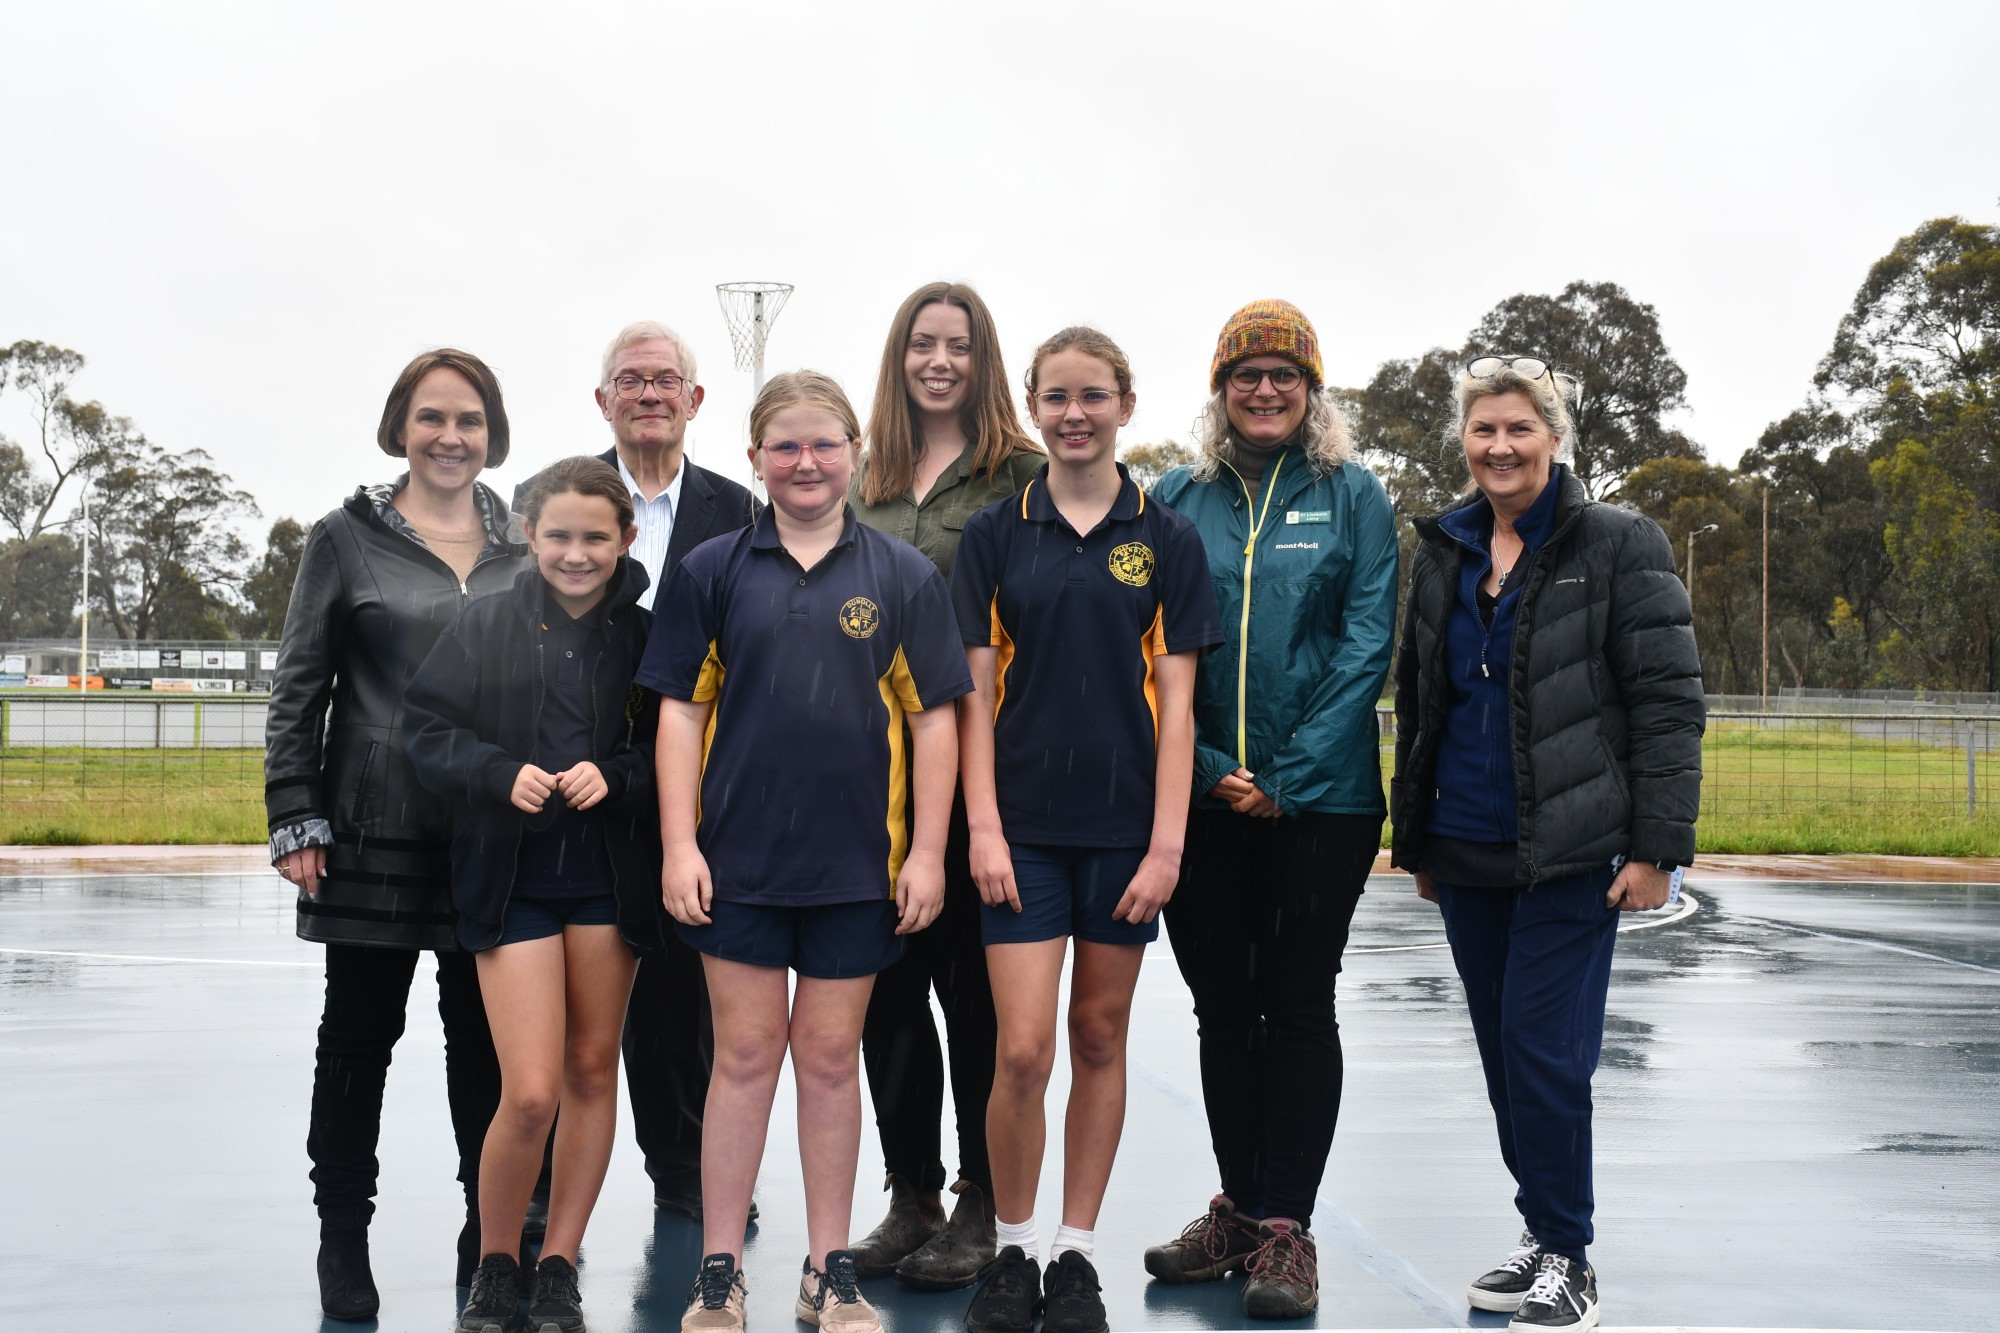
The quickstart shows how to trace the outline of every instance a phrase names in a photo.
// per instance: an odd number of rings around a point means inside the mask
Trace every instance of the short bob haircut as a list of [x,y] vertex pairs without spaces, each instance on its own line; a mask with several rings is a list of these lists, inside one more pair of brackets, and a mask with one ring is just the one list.
[[386,455],[399,459],[407,456],[402,433],[417,385],[431,372],[440,368],[453,370],[469,381],[480,396],[487,420],[488,445],[484,468],[497,468],[506,460],[510,446],[510,430],[499,383],[493,371],[480,358],[458,349],[440,348],[419,354],[399,374],[387,398],[378,429],[377,444]]

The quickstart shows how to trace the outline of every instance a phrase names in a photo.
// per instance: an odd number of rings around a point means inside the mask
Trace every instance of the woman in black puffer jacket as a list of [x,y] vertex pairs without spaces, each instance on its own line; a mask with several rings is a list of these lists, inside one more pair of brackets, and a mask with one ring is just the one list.
[[1391,801],[1394,865],[1414,872],[1421,895],[1438,902],[1467,997],[1505,1163],[1514,1177],[1526,1231],[1510,1258],[1469,1287],[1473,1307],[1515,1312],[1510,1329],[1586,1330],[1597,1323],[1596,1282],[1584,1249],[1592,1238],[1590,1081],[1598,1060],[1618,911],[1661,907],[1677,869],[1693,860],[1705,708],[1689,604],[1664,533],[1644,515],[1593,501],[1559,457],[1570,428],[1563,387],[1544,361],[1526,357],[1476,357],[1457,385],[1457,432],[1477,494],[1437,518],[1421,518],[1396,673],[1397,746]]
[[[272,862],[298,890],[297,932],[326,946],[326,994],[318,1038],[308,1146],[321,1229],[318,1269],[323,1310],[334,1318],[368,1318],[380,1306],[366,1249],[378,1167],[376,1151],[386,1070],[400,1034],[419,950],[435,950],[450,1113],[471,1217],[481,1144],[499,1097],[499,1074],[471,956],[456,949],[451,918],[448,808],[418,786],[401,744],[403,691],[446,626],[473,597],[511,587],[528,549],[503,500],[474,479],[508,455],[509,427],[497,380],[485,363],[465,352],[443,349],[418,356],[400,373],[384,407],[377,439],[385,454],[409,460],[409,471],[395,481],[361,489],[315,525],[308,536],[284,626],[268,713],[265,771]],[[476,1229],[461,1241],[458,1282],[467,1282],[478,1240]]]

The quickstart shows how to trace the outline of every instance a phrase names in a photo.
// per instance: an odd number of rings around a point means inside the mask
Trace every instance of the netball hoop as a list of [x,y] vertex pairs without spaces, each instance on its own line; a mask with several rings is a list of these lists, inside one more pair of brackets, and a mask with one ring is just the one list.
[[753,372],[753,400],[761,390],[763,381],[764,351],[771,327],[794,289],[792,284],[760,281],[718,283],[716,290],[730,333],[737,369]]

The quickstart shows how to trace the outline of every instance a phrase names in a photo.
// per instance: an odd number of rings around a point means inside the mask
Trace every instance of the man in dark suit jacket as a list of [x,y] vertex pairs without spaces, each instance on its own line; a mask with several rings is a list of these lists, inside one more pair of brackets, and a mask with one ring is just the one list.
[[[605,353],[595,402],[613,429],[614,447],[599,456],[618,469],[631,492],[639,534],[630,554],[646,567],[652,583],[641,604],[648,606],[689,550],[710,538],[739,530],[753,519],[756,505],[746,488],[685,459],[685,434],[703,399],[692,348],[674,331],[651,321],[631,324],[619,333]],[[623,1051],[635,1130],[658,1205],[701,1217],[701,1125],[713,1052],[701,957],[669,930],[666,951],[646,956],[638,966],[623,1036]],[[514,507],[521,510],[533,478],[516,489]]]

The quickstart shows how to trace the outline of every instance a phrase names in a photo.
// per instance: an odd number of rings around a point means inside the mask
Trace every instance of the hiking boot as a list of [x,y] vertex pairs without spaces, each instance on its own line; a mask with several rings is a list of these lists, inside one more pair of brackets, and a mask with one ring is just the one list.
[[579,1279],[576,1268],[562,1257],[550,1255],[541,1257],[535,1271],[532,1297],[524,1328],[527,1333],[585,1333],[585,1322],[581,1309]]
[[942,1207],[936,1200],[921,1196],[907,1178],[891,1172],[886,1178],[884,1188],[891,1193],[890,1209],[879,1225],[849,1250],[859,1278],[884,1277],[896,1269],[899,1263],[937,1235],[946,1223]]
[[531,1196],[524,1216],[521,1235],[524,1249],[529,1245],[542,1243],[546,1235],[548,1223],[549,1193],[546,1184],[538,1184]]
[[1174,1240],[1145,1250],[1144,1265],[1153,1278],[1170,1283],[1191,1283],[1218,1280],[1241,1267],[1260,1244],[1257,1224],[1236,1214],[1234,1203],[1220,1192],[1211,1198],[1208,1211],[1185,1227]]
[[680,1323],[682,1333],[740,1333],[745,1328],[747,1293],[747,1285],[731,1254],[719,1253],[705,1257],[690,1293],[689,1301]]
[[1250,1318],[1279,1320],[1303,1318],[1312,1313],[1318,1305],[1318,1279],[1315,1241],[1290,1218],[1268,1218],[1259,1226],[1260,1245],[1245,1265],[1250,1276],[1243,1290],[1244,1309]]
[[1475,1279],[1468,1288],[1467,1297],[1471,1308],[1489,1311],[1511,1313],[1518,1309],[1534,1278],[1541,1252],[1540,1244],[1531,1231],[1524,1229],[1517,1247],[1500,1265]]
[[980,1271],[995,1256],[996,1218],[990,1195],[978,1185],[961,1179],[952,1187],[958,1198],[948,1223],[894,1267],[895,1274],[906,1285],[917,1290],[940,1291],[964,1288],[977,1279]]
[[981,1283],[970,1304],[965,1320],[969,1333],[1032,1333],[1036,1316],[1042,1308],[1040,1265],[1018,1246],[1011,1245],[1000,1249],[995,1258],[982,1268],[977,1276]]
[[827,1253],[823,1272],[814,1268],[809,1257],[804,1264],[794,1311],[798,1319],[827,1333],[882,1333],[882,1326],[876,1311],[860,1293],[855,1265],[848,1250],[838,1250]]
[[[703,1202],[698,1182],[685,1182],[677,1184],[656,1185],[653,1199],[656,1210],[664,1208],[680,1212],[699,1224],[703,1219]],[[746,1225],[754,1225],[759,1221],[760,1211],[754,1196],[747,1208]]]
[[521,1270],[515,1256],[495,1253],[484,1257],[471,1280],[469,1297],[456,1327],[457,1333],[505,1333],[514,1328],[519,1303]]
[[322,1220],[316,1264],[322,1312],[332,1319],[357,1321],[373,1318],[379,1310],[380,1300],[371,1270],[367,1236],[368,1222],[363,1220]]
[[1510,1333],[1537,1333],[1548,1330],[1560,1330],[1564,1333],[1584,1333],[1598,1326],[1598,1300],[1594,1271],[1586,1264],[1577,1266],[1567,1256],[1545,1252],[1539,1258],[1533,1280],[1508,1326]]
[[1108,1333],[1108,1323],[1101,1297],[1101,1285],[1091,1260],[1078,1251],[1066,1250],[1051,1262],[1044,1276],[1043,1333]]

